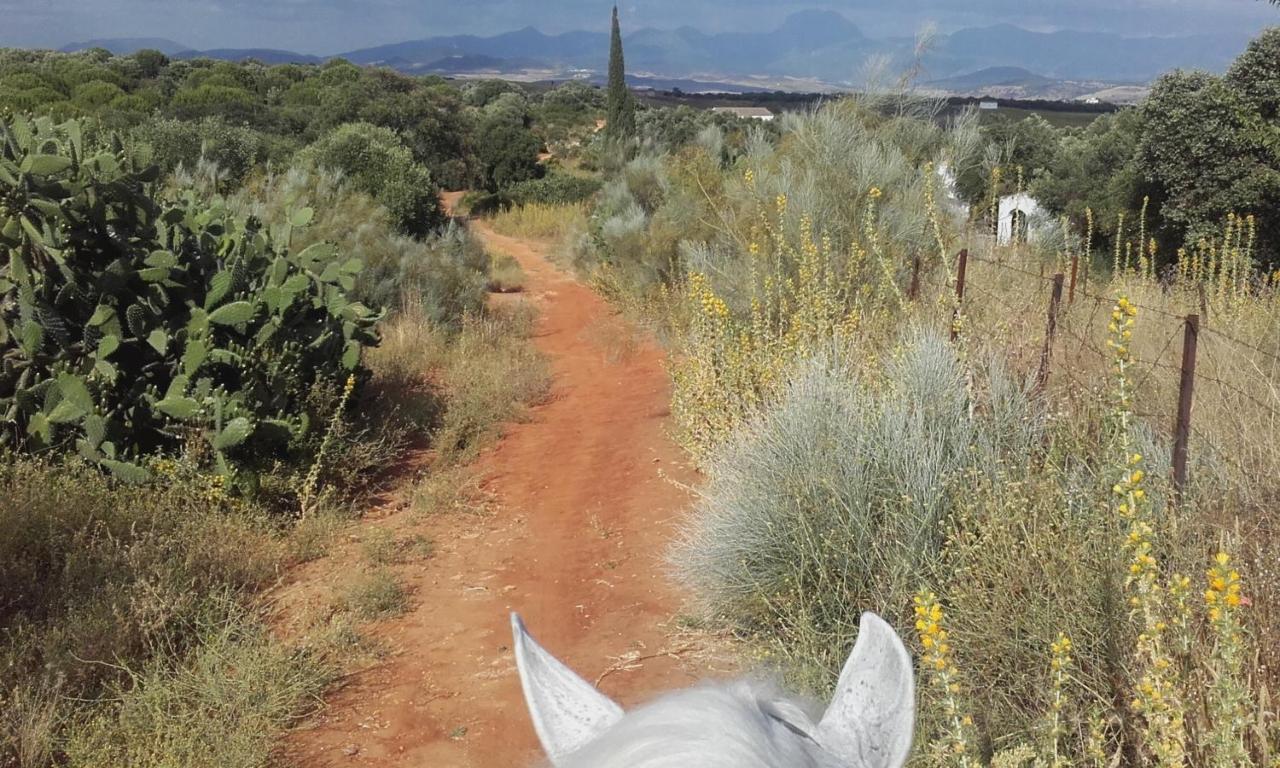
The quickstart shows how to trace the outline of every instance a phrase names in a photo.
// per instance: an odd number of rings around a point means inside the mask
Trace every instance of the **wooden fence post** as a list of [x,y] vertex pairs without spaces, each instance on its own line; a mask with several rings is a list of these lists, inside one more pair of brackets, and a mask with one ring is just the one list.
[[1037,391],[1043,389],[1048,379],[1050,367],[1052,348],[1056,332],[1056,325],[1062,296],[1064,281],[1064,274],[1059,272],[1054,275],[1052,279],[1053,284],[1048,312],[1046,332],[1036,384]]
[[915,301],[918,295],[920,279],[921,261],[921,256],[917,252],[913,259],[912,274],[907,298],[911,301]]
[[1073,305],[1076,289],[1079,264],[1079,253],[1072,253],[1071,268],[1068,297],[1068,303]]
[[1173,471],[1173,482],[1175,495],[1180,499],[1186,480],[1189,438],[1194,387],[1198,338],[1200,327],[1200,315],[1190,314],[1185,318],[1184,339],[1181,367],[1178,407],[1174,431],[1174,443],[1172,459]]
[[958,323],[960,322],[961,306],[964,297],[968,255],[968,249],[963,249],[959,252],[956,281],[956,306],[953,314],[950,338],[952,342],[956,341],[959,332]]

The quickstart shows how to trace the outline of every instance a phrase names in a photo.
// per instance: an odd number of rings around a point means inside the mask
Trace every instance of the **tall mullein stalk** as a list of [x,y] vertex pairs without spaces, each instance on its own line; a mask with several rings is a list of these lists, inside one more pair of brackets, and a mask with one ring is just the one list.
[[1063,741],[1067,733],[1064,710],[1067,704],[1066,687],[1069,680],[1070,668],[1073,660],[1071,654],[1073,647],[1069,638],[1062,632],[1051,645],[1050,680],[1050,701],[1047,734],[1049,759],[1047,768],[1068,768],[1070,762],[1063,751]]
[[[1147,237],[1147,216],[1150,198],[1148,196],[1144,196],[1140,211],[1139,226],[1138,247],[1140,251],[1146,248]],[[1141,259],[1142,254],[1138,253]]]
[[1088,718],[1088,730],[1085,740],[1084,750],[1085,764],[1091,768],[1107,768],[1114,763],[1108,753],[1109,748],[1106,722],[1102,710],[1096,706],[1090,712]]
[[943,609],[935,594],[922,589],[914,597],[915,626],[922,649],[921,666],[926,673],[929,686],[940,696],[945,716],[945,737],[934,742],[935,758],[938,764],[956,766],[960,768],[977,768],[981,765],[974,748],[973,721],[964,707],[958,670],[955,666]]
[[300,512],[302,517],[308,517],[317,499],[320,477],[325,459],[335,434],[339,427],[346,407],[355,387],[356,380],[354,374],[348,376],[338,403],[332,415],[314,461],[303,484],[300,494]]
[[1090,207],[1085,210],[1086,222],[1086,232],[1084,244],[1084,256],[1081,266],[1081,273],[1079,277],[1079,282],[1081,286],[1087,285],[1087,280],[1092,261],[1092,251],[1095,227],[1093,210]]
[[[1145,485],[1144,458],[1132,448],[1131,431],[1134,395],[1129,374],[1132,358],[1130,349],[1137,308],[1122,295],[1113,307],[1107,344],[1112,350],[1116,388],[1116,439],[1123,462],[1123,475],[1111,490],[1116,500],[1115,512],[1127,531],[1122,545],[1128,561],[1125,585],[1131,611],[1138,631],[1135,660],[1139,677],[1131,706],[1143,724],[1143,742],[1155,765],[1161,768],[1183,768],[1186,760],[1186,727],[1179,672],[1169,647],[1168,588],[1161,581],[1160,567],[1155,557],[1155,518]],[[1175,575],[1174,584],[1183,580]]]
[[1000,166],[995,166],[991,169],[990,184],[990,195],[988,215],[990,224],[990,233],[994,236],[998,236],[999,224],[999,191],[1002,174]]
[[1242,593],[1240,573],[1232,566],[1230,555],[1219,551],[1206,575],[1205,603],[1214,641],[1213,651],[1209,663],[1212,681],[1208,694],[1208,709],[1212,720],[1205,744],[1210,768],[1247,768],[1253,764],[1245,739],[1253,720],[1251,714],[1254,710],[1245,671],[1246,652],[1239,612],[1245,603]]
[[895,301],[895,309],[901,307],[905,301],[897,284],[895,269],[885,249],[879,232],[877,214],[877,203],[882,194],[880,189],[872,186],[867,195],[867,202],[864,221],[863,234],[867,244],[867,250],[874,254],[881,268],[882,274],[882,284],[893,297]]
[[1236,224],[1235,213],[1230,213],[1227,218],[1218,260],[1217,283],[1215,293],[1215,298],[1220,305],[1224,305],[1230,293],[1230,288],[1232,281],[1232,274],[1233,262],[1231,245]]
[[1125,215],[1123,211],[1118,214],[1115,238],[1113,260],[1113,279],[1119,277],[1121,273],[1121,255],[1123,246]]

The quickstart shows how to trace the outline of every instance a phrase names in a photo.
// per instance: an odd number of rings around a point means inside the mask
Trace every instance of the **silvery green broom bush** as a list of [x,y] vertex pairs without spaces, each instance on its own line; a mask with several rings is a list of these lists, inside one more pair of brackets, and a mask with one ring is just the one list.
[[933,332],[911,332],[879,371],[870,373],[847,352],[828,352],[800,362],[776,402],[742,425],[709,457],[707,484],[672,558],[680,578],[696,594],[709,614],[757,636],[766,648],[778,649],[802,683],[818,688],[832,681],[854,632],[859,611],[870,608],[891,617],[904,615],[920,579],[938,567],[945,521],[954,509],[950,487],[972,469],[992,469],[1003,460],[1021,462],[1038,439],[1039,423],[1034,402],[994,364],[984,372],[998,398],[972,397],[963,365],[944,338]]

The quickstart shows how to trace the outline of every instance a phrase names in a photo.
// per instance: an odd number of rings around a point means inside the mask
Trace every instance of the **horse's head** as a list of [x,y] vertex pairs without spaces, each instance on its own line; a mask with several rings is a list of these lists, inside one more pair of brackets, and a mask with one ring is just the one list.
[[545,752],[556,768],[827,768],[901,768],[913,743],[914,687],[911,659],[894,630],[875,614],[862,615],[859,636],[839,678],[833,698],[820,717],[813,716],[804,704],[779,694],[774,688],[745,681],[721,685],[706,685],[669,694],[627,713],[537,644],[527,632],[518,616],[512,615],[516,659],[528,709]]

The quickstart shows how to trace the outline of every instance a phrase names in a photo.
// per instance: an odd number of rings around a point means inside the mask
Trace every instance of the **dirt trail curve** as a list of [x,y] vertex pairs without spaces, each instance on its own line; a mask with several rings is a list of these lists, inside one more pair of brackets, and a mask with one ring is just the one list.
[[676,484],[691,484],[694,475],[663,431],[669,395],[661,350],[646,336],[621,359],[596,329],[612,312],[595,293],[549,264],[540,244],[504,237],[475,222],[472,226],[492,250],[513,255],[527,274],[525,296],[538,305],[540,316],[535,343],[549,358],[554,378],[550,400],[508,431],[477,463],[485,491],[497,501],[493,515],[446,515],[426,522],[437,551],[410,579],[414,606],[406,615],[377,625],[372,632],[390,649],[390,656],[331,695],[323,712],[309,725],[291,734],[285,746],[286,759],[300,766],[401,766],[417,768],[524,768],[541,757],[524,705],[510,648],[508,611],[518,610],[541,642],[591,681],[604,674],[600,688],[625,706],[658,691],[686,685],[702,674],[672,650],[669,630],[680,601],[664,575],[663,554],[690,496]]

